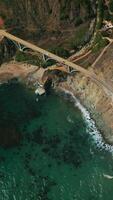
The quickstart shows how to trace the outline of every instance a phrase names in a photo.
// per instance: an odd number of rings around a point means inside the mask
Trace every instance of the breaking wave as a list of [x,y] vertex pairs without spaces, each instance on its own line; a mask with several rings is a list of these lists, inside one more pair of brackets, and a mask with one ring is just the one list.
[[108,151],[112,153],[113,153],[113,146],[109,144],[106,144],[100,132],[97,128],[95,122],[91,117],[90,113],[89,112],[80,102],[74,95],[73,93],[67,90],[63,89],[63,90],[65,93],[66,94],[71,96],[74,101],[74,105],[79,108],[79,109],[81,112],[85,122],[87,126],[87,130],[86,128],[87,133],[91,135],[96,145],[99,149],[103,149]]

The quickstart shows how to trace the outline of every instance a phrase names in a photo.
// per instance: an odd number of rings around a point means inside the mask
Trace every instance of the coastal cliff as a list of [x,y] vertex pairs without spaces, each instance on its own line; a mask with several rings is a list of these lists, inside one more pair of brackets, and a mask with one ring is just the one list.
[[[97,126],[100,130],[101,131],[103,136],[108,143],[113,144],[113,94],[106,91],[106,89],[101,88],[93,82],[88,78],[84,77],[80,74],[76,73],[74,77],[68,77],[68,78],[67,82],[60,85],[60,89],[65,89],[72,92],[81,102],[88,110],[91,114],[92,117],[95,121]],[[113,49],[113,45],[111,42],[111,44],[100,59],[99,58],[98,62],[89,70],[95,73],[99,79],[99,80],[103,80],[105,81],[107,85],[109,85],[112,90],[113,86],[113,60],[112,53]],[[86,59],[91,59],[92,55],[91,55]]]

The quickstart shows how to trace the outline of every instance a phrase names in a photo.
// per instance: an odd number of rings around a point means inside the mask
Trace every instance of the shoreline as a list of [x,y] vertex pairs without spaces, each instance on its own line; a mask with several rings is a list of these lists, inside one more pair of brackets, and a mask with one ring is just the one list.
[[[72,80],[72,84],[69,83],[71,82],[67,80],[67,82],[59,83],[59,84],[56,88],[56,90],[62,91],[60,90],[67,91],[77,100],[78,99],[79,99],[79,103],[90,113],[90,118],[93,119],[94,119],[96,126],[101,134],[103,138],[106,143],[113,146],[113,135],[112,131],[107,123],[105,125],[105,121],[102,117],[101,112],[102,111],[97,108],[95,110],[95,99],[94,97],[93,101],[89,101],[91,92],[91,89],[89,92],[87,89],[88,88],[86,84],[84,84],[85,89],[86,88],[87,92],[88,91],[86,96],[85,91],[84,89],[81,89],[81,85],[79,84],[80,82],[75,81],[74,83]],[[12,69],[15,65],[17,70],[18,69],[19,70],[14,73],[17,75],[22,77],[20,79],[19,77],[19,82],[24,82],[28,88],[32,85],[32,81],[35,82],[36,82],[37,78],[37,74],[35,74],[35,76],[30,72],[33,71],[34,71],[33,66],[32,66],[28,68],[23,65],[22,66],[15,64],[10,63],[10,65],[6,65],[5,69],[3,70],[9,71],[11,67],[12,71],[14,69]],[[30,74],[30,83],[29,80],[29,73]],[[22,81],[22,78],[24,78],[24,81]],[[37,70],[35,67],[35,71]],[[5,83],[7,82],[5,79]],[[97,92],[96,95],[98,96]],[[93,90],[93,85],[92,88]],[[31,82],[31,78],[32,80]],[[2,82],[1,83],[2,85]]]
[[90,109],[88,109],[86,105],[81,100],[79,97],[79,95],[76,95],[72,88],[67,85],[63,86],[65,87],[59,86],[56,88],[56,92],[62,92],[66,94],[68,94],[72,97],[74,101],[74,105],[78,107],[81,112],[86,124],[88,125],[88,130],[87,130],[90,135],[91,135],[94,140],[96,145],[101,149],[103,149],[111,152],[112,154],[113,152],[113,143],[109,141],[109,138],[108,141],[106,136],[105,138],[105,135],[104,130],[102,130],[98,122],[97,121],[96,119],[95,121],[94,114]]
[[[64,88],[63,86],[59,86],[55,88],[56,92],[60,93],[63,92],[65,94],[70,95],[70,96],[73,100],[74,106],[78,107],[78,108],[81,112],[86,125],[87,125],[87,130],[86,130],[88,134],[90,134],[93,140],[97,147],[101,150],[105,150],[110,152],[113,153],[113,144],[108,141],[104,136],[103,130],[100,129],[99,125],[96,121],[92,115],[94,114],[92,113],[91,110],[86,109],[88,108],[83,104],[85,103],[81,101],[79,97],[79,95],[76,95],[72,88],[68,85],[64,84]],[[25,84],[27,88],[29,88],[28,85]],[[19,81],[20,83],[23,81]],[[8,84],[8,83],[9,82],[5,83]]]

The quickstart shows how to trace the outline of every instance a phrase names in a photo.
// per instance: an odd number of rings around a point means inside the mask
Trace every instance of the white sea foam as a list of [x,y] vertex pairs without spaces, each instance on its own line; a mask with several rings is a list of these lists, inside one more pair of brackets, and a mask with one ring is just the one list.
[[101,134],[100,135],[100,131],[97,128],[95,122],[91,117],[90,113],[88,111],[80,102],[73,94],[74,93],[67,91],[69,90],[63,90],[65,93],[71,95],[72,99],[73,98],[75,106],[78,107],[81,112],[85,122],[87,126],[87,130],[85,131],[89,132],[87,133],[91,135],[97,147],[101,149],[104,149],[111,152],[112,154],[113,152],[113,146],[105,143],[105,142]]
[[69,114],[67,117],[67,121],[72,124],[75,122],[70,118]]

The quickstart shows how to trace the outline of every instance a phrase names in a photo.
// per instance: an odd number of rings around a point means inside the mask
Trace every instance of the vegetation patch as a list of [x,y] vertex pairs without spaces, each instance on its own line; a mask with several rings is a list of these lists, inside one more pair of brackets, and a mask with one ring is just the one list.
[[78,50],[89,41],[90,37],[88,31],[88,27],[86,26],[84,27],[82,27],[77,30],[74,36],[71,40],[69,44],[69,48],[74,49],[77,51]]
[[53,47],[49,49],[49,51],[55,54],[64,58],[68,58],[70,54],[69,55],[69,51],[60,46],[56,47]]
[[111,12],[113,12],[113,0],[110,0],[109,3],[109,7]]
[[109,43],[107,39],[104,39],[100,33],[98,33],[95,39],[93,49],[92,47],[92,52],[95,53],[96,53],[103,48]]
[[38,65],[39,67],[42,63],[41,59],[37,56],[35,55],[30,55],[26,53],[18,51],[17,52],[15,56],[15,60],[19,62],[24,62],[34,65]]
[[104,0],[99,0],[98,3],[98,12],[99,14],[97,23],[97,27],[95,28],[100,29],[102,27],[102,23],[104,18]]
[[56,63],[56,61],[55,61],[51,59],[52,60],[46,60],[48,61],[45,60],[44,62],[43,58],[42,58],[37,55],[38,56],[34,55],[29,55],[28,53],[17,51],[15,58],[16,61],[19,62],[25,62],[32,65],[40,66],[44,68],[45,68],[52,65]]

